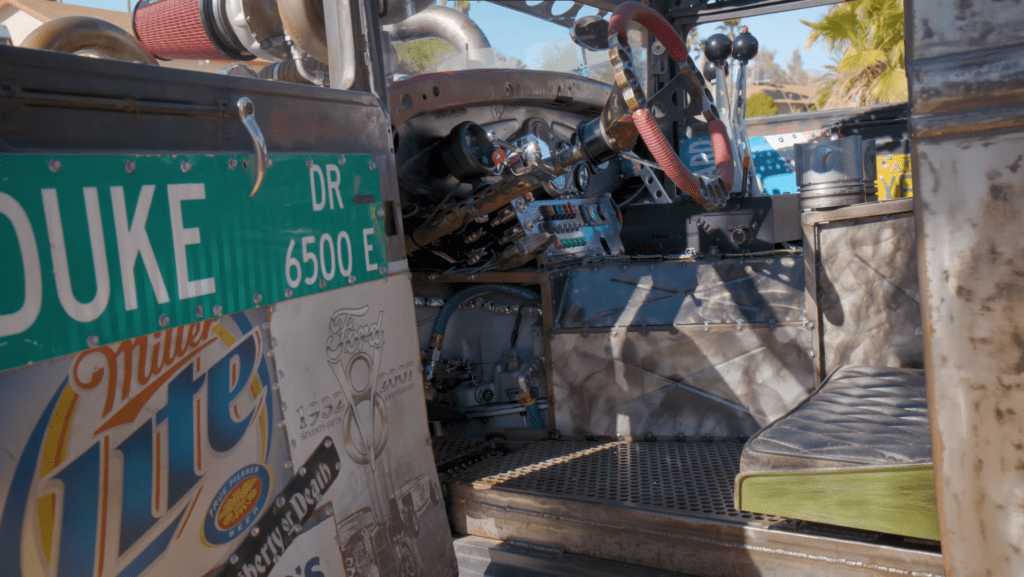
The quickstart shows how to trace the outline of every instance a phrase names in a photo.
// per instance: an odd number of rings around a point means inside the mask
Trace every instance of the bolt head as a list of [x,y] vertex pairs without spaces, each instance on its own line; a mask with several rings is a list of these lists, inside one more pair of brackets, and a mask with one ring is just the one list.
[[202,305],[197,305],[195,309],[196,316],[199,318],[203,318],[204,314],[204,309]]
[[167,327],[169,324],[169,317],[166,315],[161,315],[158,320],[160,326],[163,327]]
[[129,159],[125,161],[125,169],[128,174],[134,173],[137,167],[135,161]]
[[318,285],[320,289],[325,289],[327,285],[327,281],[324,279],[320,279]]
[[346,162],[346,156],[344,155],[340,155],[338,158],[338,164],[343,166]]
[[190,162],[186,160],[182,160],[180,163],[180,168],[183,173],[187,173],[191,170],[192,166]]
[[236,564],[239,562],[239,558],[236,554],[232,554],[229,559],[230,563],[232,564]]
[[253,527],[250,532],[253,537],[254,535],[254,537],[259,535],[259,530],[257,527]]
[[234,170],[237,167],[238,163],[237,159],[233,158],[229,158],[227,162],[228,167],[230,170]]
[[369,168],[371,171],[376,169],[376,163],[372,161],[369,164]]
[[306,164],[307,168],[311,168],[314,166],[314,162],[312,158],[307,158],[306,160]]
[[347,279],[350,284],[355,284],[356,282],[356,277],[353,275],[349,275]]
[[91,335],[87,337],[87,346],[91,348],[99,345],[99,337],[96,335]]
[[48,167],[51,172],[56,173],[60,171],[62,166],[61,161],[57,159],[50,159],[48,163]]
[[223,309],[222,305],[216,304],[213,307],[213,313],[215,317],[220,318],[223,314]]
[[329,438],[326,438],[324,442],[324,446],[329,448],[333,445],[333,441]]
[[258,305],[262,300],[262,295],[259,293],[255,293],[253,297],[253,302]]

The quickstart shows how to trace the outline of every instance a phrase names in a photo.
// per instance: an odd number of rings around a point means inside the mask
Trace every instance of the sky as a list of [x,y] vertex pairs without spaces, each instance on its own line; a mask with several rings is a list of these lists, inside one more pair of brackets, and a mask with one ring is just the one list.
[[[521,59],[530,67],[538,67],[553,44],[569,43],[568,30],[557,25],[543,21],[485,1],[473,0],[469,14],[482,28],[492,45],[498,52]],[[802,19],[812,21],[820,19],[828,10],[828,5],[785,13],[754,17],[741,21],[757,39],[761,47],[776,50],[775,61],[784,68],[796,49],[801,50],[805,69],[813,74],[822,71],[825,65],[832,62],[826,51],[819,43],[808,50],[805,46],[809,28],[798,21]],[[65,0],[64,2],[113,10],[125,11],[129,1],[134,5],[136,0]],[[569,0],[556,1],[553,11],[558,14],[573,5]],[[716,24],[705,24],[698,29],[702,38],[715,32]],[[584,9],[578,16],[596,13],[596,9]]]

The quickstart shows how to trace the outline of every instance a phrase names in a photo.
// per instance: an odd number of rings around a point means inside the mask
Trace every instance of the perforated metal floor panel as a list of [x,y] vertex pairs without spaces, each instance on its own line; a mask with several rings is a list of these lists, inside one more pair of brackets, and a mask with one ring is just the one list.
[[454,481],[472,484],[476,488],[500,489],[605,504],[616,503],[630,507],[738,522],[778,522],[778,518],[737,511],[733,506],[733,488],[743,445],[740,441],[694,442],[626,442],[546,441],[532,444],[507,455],[487,459],[462,470],[449,471],[449,475]]

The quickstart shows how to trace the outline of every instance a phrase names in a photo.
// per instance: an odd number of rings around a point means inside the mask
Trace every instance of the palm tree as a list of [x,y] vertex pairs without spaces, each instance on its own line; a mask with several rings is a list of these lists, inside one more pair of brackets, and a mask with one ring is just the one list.
[[833,7],[819,22],[800,21],[812,29],[806,46],[822,41],[836,60],[835,66],[827,66],[828,73],[821,79],[817,96],[820,109],[904,101],[908,98],[904,46],[903,23],[903,0],[853,0]]
[[726,33],[730,39],[734,39],[736,31],[739,27],[742,19],[731,19],[722,21],[716,28],[716,29]]
[[[459,11],[465,14],[468,14],[470,6],[469,0],[454,0],[454,8]],[[440,0],[440,6],[447,6],[447,0]]]

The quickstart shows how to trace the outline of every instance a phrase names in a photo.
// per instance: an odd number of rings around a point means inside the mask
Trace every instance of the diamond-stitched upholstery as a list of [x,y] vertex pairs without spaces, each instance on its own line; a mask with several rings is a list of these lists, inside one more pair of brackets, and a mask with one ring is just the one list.
[[860,365],[849,365],[837,369],[816,392],[788,414],[755,434],[744,447],[741,460],[741,474],[783,469],[811,469],[859,466],[931,463],[931,447],[923,370]]

